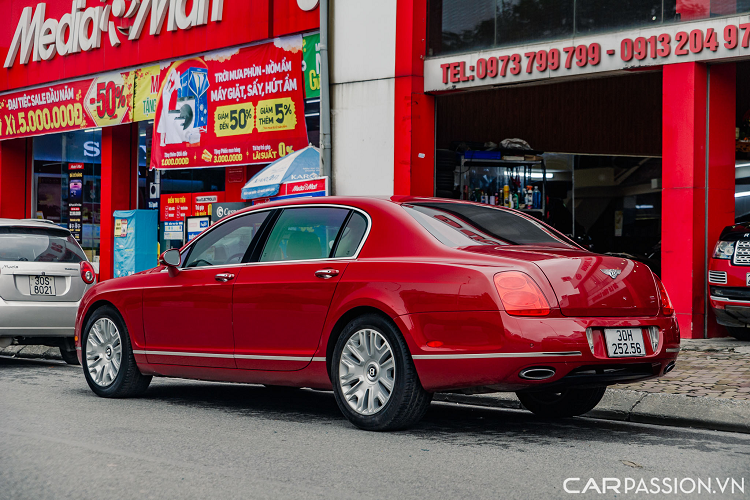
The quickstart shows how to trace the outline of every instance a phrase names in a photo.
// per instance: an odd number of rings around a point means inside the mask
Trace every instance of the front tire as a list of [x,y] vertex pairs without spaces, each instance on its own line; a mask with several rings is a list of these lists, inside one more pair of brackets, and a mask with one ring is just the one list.
[[351,423],[364,430],[385,431],[404,429],[417,423],[428,409],[433,394],[426,392],[420,382],[406,343],[395,325],[387,319],[377,314],[367,314],[354,319],[345,327],[334,348],[330,366],[330,375],[336,401],[341,411]]
[[115,398],[133,397],[142,394],[148,388],[152,377],[142,375],[138,369],[135,361],[127,328],[119,314],[113,307],[106,306],[96,310],[84,327],[81,340],[84,375],[91,390],[100,397]]
[[738,340],[746,341],[750,341],[750,328],[740,327],[726,327],[729,334]]
[[592,410],[601,400],[606,390],[606,386],[597,388],[569,388],[556,391],[522,392],[515,393],[526,409],[541,417],[555,419],[582,415]]

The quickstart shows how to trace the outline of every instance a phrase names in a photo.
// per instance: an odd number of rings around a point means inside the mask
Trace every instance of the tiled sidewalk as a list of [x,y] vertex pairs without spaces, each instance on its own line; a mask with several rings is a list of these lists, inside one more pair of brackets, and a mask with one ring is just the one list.
[[680,394],[727,399],[750,400],[750,342],[740,342],[733,339],[722,339],[696,340],[683,340],[680,353],[674,370],[666,376],[640,383],[616,385],[612,388],[629,389],[650,392]]

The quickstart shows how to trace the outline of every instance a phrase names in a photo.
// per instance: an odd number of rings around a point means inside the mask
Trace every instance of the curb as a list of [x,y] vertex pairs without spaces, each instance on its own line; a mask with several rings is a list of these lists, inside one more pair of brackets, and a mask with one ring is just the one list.
[[0,356],[6,357],[32,359],[40,359],[63,360],[58,347],[52,347],[37,345],[13,345],[0,350]]
[[[616,389],[609,388],[595,409],[584,415],[589,418],[694,428],[744,433],[750,433],[750,401],[731,399],[722,399]],[[524,409],[517,397],[512,393],[497,393],[478,395],[467,395],[447,393],[434,395],[433,401],[449,402],[482,407],[513,409]]]

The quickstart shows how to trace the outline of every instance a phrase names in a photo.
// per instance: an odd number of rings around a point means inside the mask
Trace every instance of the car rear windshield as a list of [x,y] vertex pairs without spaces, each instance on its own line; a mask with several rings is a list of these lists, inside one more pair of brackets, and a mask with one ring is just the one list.
[[0,261],[60,262],[69,263],[76,263],[86,260],[85,254],[77,242],[70,233],[62,229],[30,227],[7,227],[0,227]]
[[449,246],[456,247],[475,245],[539,245],[561,247],[577,247],[561,234],[557,234],[533,219],[506,210],[463,203],[419,203],[403,205],[407,212],[440,241]]

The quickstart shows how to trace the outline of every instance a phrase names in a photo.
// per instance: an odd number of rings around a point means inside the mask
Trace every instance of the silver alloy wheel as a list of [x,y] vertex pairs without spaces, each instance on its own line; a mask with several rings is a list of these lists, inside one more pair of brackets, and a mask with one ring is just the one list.
[[383,409],[389,400],[394,389],[396,372],[394,355],[390,345],[385,337],[377,331],[372,329],[363,329],[354,333],[345,344],[340,360],[338,373],[339,377],[339,384],[344,398],[352,409],[360,415],[373,415]]
[[92,379],[99,387],[106,387],[111,385],[117,376],[121,365],[122,351],[120,334],[114,322],[110,318],[104,317],[97,320],[90,329],[86,345],[87,368]]

